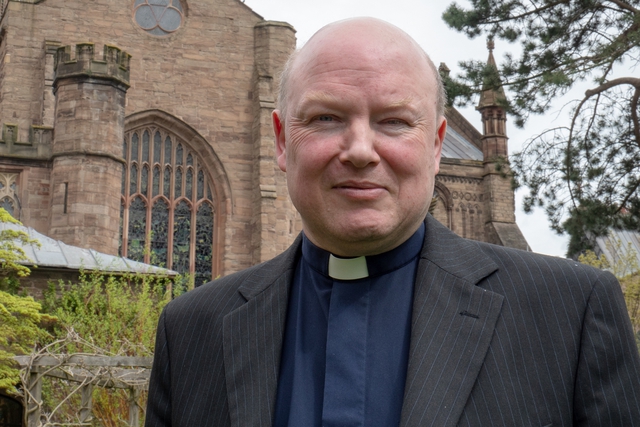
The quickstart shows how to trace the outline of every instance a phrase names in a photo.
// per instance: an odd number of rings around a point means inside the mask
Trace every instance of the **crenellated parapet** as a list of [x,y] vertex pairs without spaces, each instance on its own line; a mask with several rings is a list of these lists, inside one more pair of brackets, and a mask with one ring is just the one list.
[[128,89],[130,78],[130,61],[131,55],[115,46],[105,45],[104,50],[103,59],[95,59],[95,49],[93,43],[80,43],[75,46],[75,58],[71,59],[72,46],[63,46],[58,48],[54,60],[54,87],[56,87],[59,80],[64,79],[78,77],[105,79],[114,81],[123,85]]
[[20,141],[18,137],[18,125],[11,123],[3,123],[0,140],[0,156],[17,157],[43,160],[47,160],[51,158],[52,150],[53,128],[44,126],[31,125],[29,129],[28,141]]

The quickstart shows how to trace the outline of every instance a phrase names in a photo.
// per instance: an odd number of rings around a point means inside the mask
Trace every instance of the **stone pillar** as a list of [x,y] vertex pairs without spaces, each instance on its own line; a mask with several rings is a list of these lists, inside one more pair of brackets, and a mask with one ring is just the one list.
[[125,95],[129,85],[129,73],[130,55],[113,46],[105,46],[103,60],[95,59],[93,44],[85,43],[76,45],[75,58],[71,58],[71,46],[60,47],[57,51],[54,64],[55,128],[52,152],[53,163],[51,178],[52,188],[50,228],[50,236],[68,244],[92,249],[109,254],[117,254],[118,249],[121,193],[124,160],[123,151]]
[[296,212],[288,196],[285,176],[279,169],[275,161],[275,149],[271,115],[276,105],[279,75],[288,57],[295,47],[295,30],[289,24],[281,22],[266,21],[256,25],[254,29],[254,48],[255,68],[253,93],[254,111],[253,136],[254,147],[253,165],[252,230],[252,260],[254,264],[270,259],[288,247],[295,237],[299,228],[295,226]]

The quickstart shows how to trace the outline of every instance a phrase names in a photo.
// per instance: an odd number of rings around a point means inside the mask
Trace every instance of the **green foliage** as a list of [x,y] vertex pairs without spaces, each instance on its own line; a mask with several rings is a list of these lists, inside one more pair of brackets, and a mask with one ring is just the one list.
[[[640,230],[640,79],[635,75],[621,77],[616,74],[621,64],[632,69],[640,63],[640,0],[579,0],[575,1],[555,0],[470,0],[471,8],[465,9],[453,2],[442,16],[449,26],[472,37],[484,34],[520,45],[520,55],[507,54],[500,68],[501,84],[507,90],[510,101],[506,109],[514,118],[517,125],[522,126],[531,114],[541,114],[548,111],[554,100],[563,95],[578,82],[592,82],[592,88],[571,104],[571,120],[568,126],[545,130],[530,140],[523,150],[511,159],[518,184],[530,188],[525,200],[525,211],[537,206],[544,207],[556,231],[569,233],[572,239],[569,254],[575,254],[593,246],[593,239],[610,227]],[[500,83],[488,78],[491,71],[482,60],[462,62],[463,75],[447,86],[450,91],[449,99],[458,104],[465,104],[488,83],[496,88]]]
[[49,335],[44,326],[55,321],[54,317],[41,313],[41,306],[30,297],[23,297],[0,291],[0,389],[15,392],[15,386],[19,381],[19,372],[13,360],[13,356],[28,354],[32,351],[36,342],[47,339]]
[[[138,356],[153,356],[156,328],[162,308],[170,301],[171,297],[184,291],[186,278],[171,279],[167,277],[137,274],[123,275],[113,275],[95,271],[81,273],[77,283],[55,283],[45,292],[43,306],[46,311],[56,316],[59,320],[55,328],[56,335],[62,337],[71,329],[85,340],[86,344],[76,341],[66,345],[65,353],[94,353],[94,345],[113,355]],[[122,426],[121,420],[128,410],[128,398],[125,392],[121,390],[95,388],[93,394],[93,413],[103,426]],[[58,380],[52,380],[46,387],[47,395],[46,402],[52,407],[63,398],[68,391],[68,387]],[[67,416],[73,416],[78,404],[75,400],[70,401]]]
[[622,289],[638,347],[640,350],[640,266],[638,265],[637,254],[630,244],[624,249],[619,240],[607,244],[607,248],[612,255],[613,253],[616,259],[610,260],[603,255],[597,256],[593,251],[588,250],[578,258],[579,262],[601,269],[610,271],[618,278]]
[[[29,267],[22,264],[31,261],[27,256],[21,245],[27,245],[32,244],[38,246],[40,245],[38,241],[29,237],[24,231],[19,230],[5,229],[0,232],[0,290],[13,291],[17,290],[17,283],[19,278],[28,276],[31,271]],[[0,222],[21,225],[19,221],[15,219],[4,209],[0,207]]]
[[[18,279],[30,275],[30,269],[21,263],[29,260],[20,244],[39,244],[31,238],[24,232],[10,229],[0,231],[0,389],[16,392],[15,387],[19,381],[19,372],[13,360],[14,355],[29,354],[38,340],[41,340],[49,336],[44,326],[53,322],[54,318],[40,312],[41,306],[30,297],[16,296]],[[4,209],[0,207],[0,222],[20,225],[20,222],[15,219]]]
[[[68,328],[72,328],[84,339],[103,349],[122,355],[149,356],[153,354],[156,326],[162,309],[170,299],[171,280],[166,277],[137,274],[120,276],[94,271],[88,272],[82,271],[78,282],[50,284],[49,290],[45,291],[43,305],[45,310],[59,319],[56,331],[58,335],[64,335]],[[82,347],[73,351],[86,351]]]

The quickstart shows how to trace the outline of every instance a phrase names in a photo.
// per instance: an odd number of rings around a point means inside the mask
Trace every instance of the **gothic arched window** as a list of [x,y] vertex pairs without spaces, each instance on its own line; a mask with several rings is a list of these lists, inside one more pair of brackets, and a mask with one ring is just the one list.
[[126,162],[126,169],[123,180],[121,245],[120,254],[136,261],[158,265],[183,273],[194,274],[196,286],[211,280],[214,263],[213,243],[215,214],[212,185],[201,158],[184,142],[174,135],[154,126],[145,126],[125,133],[124,147]]
[[20,219],[19,205],[17,195],[17,184],[18,174],[10,173],[0,173],[0,207],[3,208],[11,215],[15,218]]

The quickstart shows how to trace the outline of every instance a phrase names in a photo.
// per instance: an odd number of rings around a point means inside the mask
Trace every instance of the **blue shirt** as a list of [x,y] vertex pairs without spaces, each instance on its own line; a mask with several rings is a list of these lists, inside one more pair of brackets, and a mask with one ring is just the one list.
[[399,425],[408,360],[414,279],[425,232],[423,224],[416,233],[400,246],[384,254],[366,257],[368,277],[355,280],[335,280],[328,275],[329,253],[315,246],[303,235],[302,256],[296,268],[289,301],[282,352],[275,411],[274,426],[305,427],[309,426],[340,427],[354,426],[387,427]]

